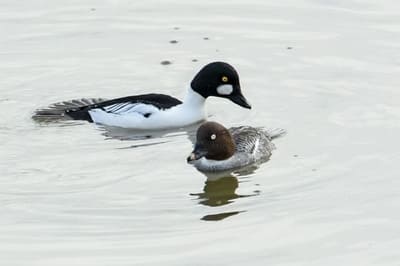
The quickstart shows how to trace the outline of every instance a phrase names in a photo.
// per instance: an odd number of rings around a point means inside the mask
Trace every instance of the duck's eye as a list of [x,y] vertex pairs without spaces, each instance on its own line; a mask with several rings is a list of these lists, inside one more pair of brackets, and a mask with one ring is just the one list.
[[226,83],[227,81],[228,83],[228,77],[226,76],[222,76],[222,79],[221,77],[222,82]]
[[211,140],[215,140],[216,138],[216,134],[212,134],[210,137]]

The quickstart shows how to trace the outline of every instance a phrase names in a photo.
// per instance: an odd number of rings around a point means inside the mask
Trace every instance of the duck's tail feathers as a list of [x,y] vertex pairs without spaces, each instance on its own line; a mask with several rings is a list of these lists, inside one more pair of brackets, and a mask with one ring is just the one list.
[[283,136],[287,134],[287,131],[284,129],[278,128],[274,128],[272,129],[265,129],[265,131],[268,136],[271,140],[282,137]]
[[48,107],[37,109],[34,113],[32,117],[34,120],[41,121],[59,120],[64,119],[86,120],[91,122],[90,116],[85,108],[86,107],[106,101],[106,99],[100,98],[83,98],[81,99],[76,99],[68,101],[59,102],[52,104]]

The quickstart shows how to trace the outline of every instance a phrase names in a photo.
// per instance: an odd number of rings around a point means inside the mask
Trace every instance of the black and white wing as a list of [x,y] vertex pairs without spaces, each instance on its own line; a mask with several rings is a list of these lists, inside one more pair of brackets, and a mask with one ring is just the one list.
[[179,104],[183,103],[179,100],[170,96],[161,94],[145,94],[141,95],[131,96],[109,100],[97,99],[86,99],[67,101],[54,104],[44,109],[40,109],[36,111],[33,118],[46,115],[48,117],[69,117],[75,120],[85,120],[91,122],[93,122],[91,117],[89,111],[97,109],[110,113],[118,115],[121,115],[134,112],[146,117],[150,116],[157,110],[161,110],[168,109]]

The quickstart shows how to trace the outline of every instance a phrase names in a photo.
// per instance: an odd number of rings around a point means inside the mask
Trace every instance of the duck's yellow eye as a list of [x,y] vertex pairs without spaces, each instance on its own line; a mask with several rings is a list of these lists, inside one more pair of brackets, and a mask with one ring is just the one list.
[[221,79],[223,83],[224,81],[225,83],[228,82],[228,77],[224,76],[223,75]]

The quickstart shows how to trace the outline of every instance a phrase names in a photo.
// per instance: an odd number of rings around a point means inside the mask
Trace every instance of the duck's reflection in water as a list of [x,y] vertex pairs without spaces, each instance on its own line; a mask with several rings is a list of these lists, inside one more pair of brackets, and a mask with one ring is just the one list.
[[163,138],[188,135],[191,142],[199,123],[183,128],[176,128],[160,130],[145,130],[125,128],[108,126],[102,125],[98,125],[98,130],[102,131],[102,135],[106,137],[106,139],[117,139],[122,141],[137,140],[141,140],[155,138]]
[[207,180],[203,189],[203,193],[196,193],[190,194],[194,196],[198,196],[199,204],[206,205],[212,207],[220,206],[232,203],[236,199],[242,196],[235,193],[235,191],[238,187],[238,181],[236,177],[232,176],[227,176],[216,180]]
[[226,218],[232,216],[236,215],[244,211],[235,211],[233,212],[229,212],[214,214],[206,215],[201,218],[201,220],[208,221],[218,221]]
[[170,142],[173,139],[178,137],[185,136],[193,143],[195,140],[195,133],[197,128],[199,124],[198,123],[184,128],[179,128],[163,130],[142,130],[125,128],[106,126],[102,125],[98,125],[97,129],[101,131],[101,133],[105,138],[107,140],[114,139],[122,141],[127,141],[131,143],[134,141],[135,145],[131,145],[121,148],[122,149],[136,148],[140,147],[156,145]]
[[[235,193],[241,182],[238,179],[238,177],[244,176],[244,173],[249,174],[249,169],[246,169],[246,172],[240,172],[240,174],[237,172],[228,175],[225,173],[219,173],[220,176],[214,173],[211,177],[208,173],[208,178],[203,189],[203,193],[191,193],[192,196],[196,196],[199,201],[198,203],[206,206],[213,207],[218,207],[233,203],[240,198],[250,197],[254,196],[259,195],[260,191],[255,191],[251,194],[241,194]],[[218,221],[245,211],[241,209],[240,211],[222,212],[221,213],[209,214],[202,217],[201,220],[214,221]],[[254,171],[256,168],[251,170]],[[224,174],[224,176],[220,175]]]

